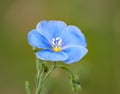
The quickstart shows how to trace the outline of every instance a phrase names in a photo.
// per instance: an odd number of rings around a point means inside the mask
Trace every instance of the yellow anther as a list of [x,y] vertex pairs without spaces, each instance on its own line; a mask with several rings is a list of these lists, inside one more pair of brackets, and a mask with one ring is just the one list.
[[51,49],[55,52],[60,52],[61,50],[61,48],[59,47],[54,47]]

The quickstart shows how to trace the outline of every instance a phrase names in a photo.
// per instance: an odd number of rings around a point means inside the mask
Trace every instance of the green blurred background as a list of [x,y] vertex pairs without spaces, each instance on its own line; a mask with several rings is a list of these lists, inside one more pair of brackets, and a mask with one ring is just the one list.
[[31,48],[27,42],[27,35],[30,30],[34,28],[39,21],[44,20],[62,20],[69,24],[75,25],[79,27],[85,35],[87,40],[88,44],[89,53],[79,62],[71,65],[67,65],[63,63],[58,63],[64,65],[80,76],[82,88],[82,92],[75,92],[77,93],[72,92],[68,79],[66,75],[63,71],[59,69],[54,72],[50,78],[46,83],[45,90],[45,94],[120,94],[120,63],[119,56],[120,42],[119,44],[120,36],[120,0],[0,0],[0,94],[26,94],[24,88],[24,81],[29,80],[31,84],[31,88],[34,90],[35,75],[36,71],[34,62],[35,58]]

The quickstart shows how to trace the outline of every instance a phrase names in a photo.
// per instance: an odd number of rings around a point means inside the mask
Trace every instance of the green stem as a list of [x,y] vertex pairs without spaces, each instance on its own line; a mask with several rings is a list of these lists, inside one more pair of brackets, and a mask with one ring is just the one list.
[[66,73],[67,71],[70,76],[74,76],[75,75],[71,72],[73,71],[71,71],[67,68],[61,65],[57,65],[56,67],[58,67],[66,71]]
[[49,77],[56,67],[56,63],[55,61],[52,67],[48,72],[43,79],[43,82]]
[[44,74],[44,62],[40,61],[37,57],[36,59],[36,67],[37,71],[36,84],[36,94],[40,94],[42,89],[42,81]]
[[25,89],[27,94],[31,94],[30,87],[30,85],[28,81],[26,81],[25,84]]
[[56,67],[58,67],[64,70],[68,73],[70,81],[70,83],[72,87],[73,91],[77,91],[77,90],[81,89],[80,82],[79,81],[79,77],[78,76],[73,74],[72,71],[71,71],[65,67],[61,65],[57,65]]
[[49,77],[56,67],[56,62],[54,62],[53,66],[51,68],[46,74],[45,76],[45,67],[46,69],[44,62],[39,60],[40,59],[36,58],[36,66],[37,72],[36,85],[36,93],[34,94],[41,94],[41,93],[43,86],[44,83],[47,78]]

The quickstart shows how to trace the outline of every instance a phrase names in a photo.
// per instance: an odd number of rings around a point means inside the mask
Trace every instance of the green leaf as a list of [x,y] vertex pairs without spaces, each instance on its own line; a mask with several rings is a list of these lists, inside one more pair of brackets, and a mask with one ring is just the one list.
[[30,87],[30,85],[28,81],[26,81],[25,84],[25,89],[27,94],[31,94]]

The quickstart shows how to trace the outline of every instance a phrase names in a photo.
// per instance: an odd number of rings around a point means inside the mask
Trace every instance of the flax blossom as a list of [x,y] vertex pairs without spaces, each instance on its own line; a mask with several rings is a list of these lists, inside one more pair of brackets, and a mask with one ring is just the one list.
[[87,45],[86,40],[83,34],[80,30],[80,29],[75,26],[71,25],[67,26],[63,21],[57,21],[53,20],[51,21],[42,21],[37,24],[36,29],[32,30],[28,33],[28,41],[31,46],[42,49],[43,50],[39,50],[41,51],[36,52],[36,56],[42,60],[55,61],[62,61],[68,64],[70,64],[78,61],[84,57],[88,51],[86,47]]

